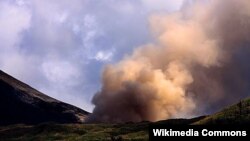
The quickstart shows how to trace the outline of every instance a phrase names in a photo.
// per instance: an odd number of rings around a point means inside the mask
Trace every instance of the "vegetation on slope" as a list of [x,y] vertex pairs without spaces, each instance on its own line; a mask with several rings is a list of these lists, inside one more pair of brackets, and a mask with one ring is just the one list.
[[28,141],[55,141],[53,140],[62,141],[105,141],[120,140],[139,141],[148,140],[148,123],[128,124],[121,124],[117,125],[113,124],[60,124],[45,123],[47,124],[42,124],[35,126],[27,126],[21,125],[11,126],[0,129],[0,141],[19,141],[23,140]]
[[[149,122],[144,122],[140,123],[114,124],[60,124],[46,123],[33,126],[22,125],[0,126],[0,141],[46,141],[84,141],[141,141],[148,140],[148,130]],[[226,124],[250,124],[250,99],[246,99],[221,111],[210,116],[204,116],[191,119],[172,119],[149,124],[168,125],[191,125]]]
[[238,103],[228,107],[221,111],[205,118],[194,123],[192,123],[196,125],[205,124],[238,124],[250,124],[250,98],[243,100]]

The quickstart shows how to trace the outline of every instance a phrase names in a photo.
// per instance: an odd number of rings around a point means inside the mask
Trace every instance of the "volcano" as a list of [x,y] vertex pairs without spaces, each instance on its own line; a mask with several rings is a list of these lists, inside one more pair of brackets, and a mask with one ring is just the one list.
[[88,112],[76,107],[66,103],[60,101],[50,97],[42,93],[28,85],[20,81],[0,70],[0,125],[23,124],[37,124],[45,122],[66,123],[82,123],[88,115]]

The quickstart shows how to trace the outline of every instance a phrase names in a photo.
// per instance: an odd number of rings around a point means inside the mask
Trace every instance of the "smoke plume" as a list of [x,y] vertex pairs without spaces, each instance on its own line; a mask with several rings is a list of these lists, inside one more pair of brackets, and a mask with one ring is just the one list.
[[250,63],[248,63],[250,56],[250,0],[199,0],[186,2],[181,10],[177,12],[169,14],[151,16],[150,21],[153,34],[155,38],[155,42],[135,49],[132,55],[126,57],[121,61],[114,65],[109,65],[104,69],[102,81],[102,89],[94,96],[93,101],[95,108],[89,120],[97,122],[126,122],[131,121],[135,122],[144,121],[154,121],[179,117],[186,117],[213,112],[226,105],[247,96],[250,91]]

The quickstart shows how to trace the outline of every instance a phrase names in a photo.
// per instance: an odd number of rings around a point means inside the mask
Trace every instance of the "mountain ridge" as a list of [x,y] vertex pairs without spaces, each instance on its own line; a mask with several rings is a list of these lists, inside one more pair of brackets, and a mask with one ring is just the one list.
[[69,104],[62,102],[42,93],[28,85],[0,70],[0,110],[1,114],[0,119],[0,125],[5,125],[22,123],[27,124],[36,124],[44,122],[69,123],[82,123],[85,119],[89,113],[79,108]]

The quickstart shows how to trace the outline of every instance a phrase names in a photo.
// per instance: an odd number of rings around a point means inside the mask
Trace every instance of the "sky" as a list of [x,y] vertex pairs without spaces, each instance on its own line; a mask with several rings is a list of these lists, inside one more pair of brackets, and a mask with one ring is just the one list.
[[183,0],[86,0],[0,0],[0,69],[46,94],[52,97],[70,104],[74,105],[91,112],[94,107],[91,100],[94,95],[101,87],[101,74],[104,66],[118,62],[125,56],[129,54],[137,47],[152,41],[149,25],[149,17],[154,14],[167,13],[176,11],[182,6]]

